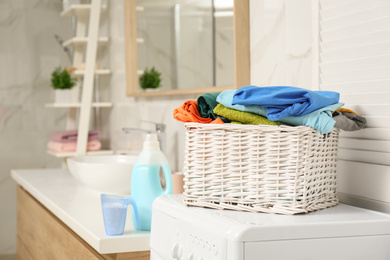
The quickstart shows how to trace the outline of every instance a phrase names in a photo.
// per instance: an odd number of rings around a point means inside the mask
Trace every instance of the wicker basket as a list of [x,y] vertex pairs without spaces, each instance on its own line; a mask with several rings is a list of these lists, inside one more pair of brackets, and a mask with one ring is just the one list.
[[323,135],[309,127],[299,126],[294,127],[286,126],[214,124],[185,123],[186,135],[184,201],[186,205],[223,209],[285,214],[305,213],[333,206],[338,203],[336,191],[336,168],[338,145],[338,129],[334,129],[331,133]]

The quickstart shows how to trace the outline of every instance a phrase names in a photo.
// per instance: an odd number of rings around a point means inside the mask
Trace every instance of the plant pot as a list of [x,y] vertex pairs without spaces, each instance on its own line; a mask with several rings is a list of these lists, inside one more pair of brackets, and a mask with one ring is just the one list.
[[55,103],[71,103],[72,101],[72,93],[71,89],[56,89],[55,92]]
[[147,88],[142,90],[144,90],[144,92],[156,92],[160,89],[158,88]]

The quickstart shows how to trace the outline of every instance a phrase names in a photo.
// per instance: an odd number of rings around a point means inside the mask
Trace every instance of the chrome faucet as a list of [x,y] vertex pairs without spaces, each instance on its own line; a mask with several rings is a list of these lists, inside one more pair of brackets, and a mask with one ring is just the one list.
[[166,128],[166,125],[162,123],[157,123],[149,121],[143,121],[141,122],[151,123],[155,125],[155,131],[147,130],[139,128],[122,128],[123,132],[126,134],[132,132],[141,132],[150,134],[151,133],[156,133],[158,140],[160,144],[160,148],[162,152],[166,155],[166,136],[165,132]]

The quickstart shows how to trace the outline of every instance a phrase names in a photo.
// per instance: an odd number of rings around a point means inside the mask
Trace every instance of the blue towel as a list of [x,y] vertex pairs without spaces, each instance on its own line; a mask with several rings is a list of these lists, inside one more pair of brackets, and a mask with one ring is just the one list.
[[[285,117],[279,121],[291,125],[299,126],[299,125],[312,127],[317,130],[322,134],[330,133],[335,124],[335,120],[333,120],[331,113],[340,107],[344,105],[343,103],[338,103],[314,111],[306,115],[297,117],[293,116]],[[249,112],[265,116],[267,115],[267,108],[255,105],[250,106],[238,105],[232,105],[233,97],[236,90],[225,90],[218,96],[216,100],[220,103],[229,108],[230,108],[242,111]]]
[[256,105],[268,108],[267,118],[272,121],[278,121],[289,116],[302,116],[322,108],[339,102],[339,93],[330,91],[312,91],[305,89],[295,87],[285,86],[259,87],[250,85],[241,88],[236,91],[234,95],[232,105]]

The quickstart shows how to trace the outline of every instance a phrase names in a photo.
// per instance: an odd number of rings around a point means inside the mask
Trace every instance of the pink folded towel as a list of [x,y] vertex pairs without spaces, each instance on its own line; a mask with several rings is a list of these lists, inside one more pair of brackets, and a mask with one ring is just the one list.
[[[62,142],[49,141],[47,145],[47,147],[50,151],[58,153],[61,152],[76,152],[77,148],[77,143],[75,142],[70,142],[66,143]],[[96,140],[92,141],[89,141],[87,144],[87,151],[96,151],[100,149],[101,148],[101,144],[100,141]]]
[[[76,130],[70,130],[66,131],[61,131],[55,132],[51,134],[51,141],[63,143],[76,142],[77,140],[78,131]],[[90,141],[99,140],[100,136],[100,131],[93,130],[88,132],[88,141]]]

